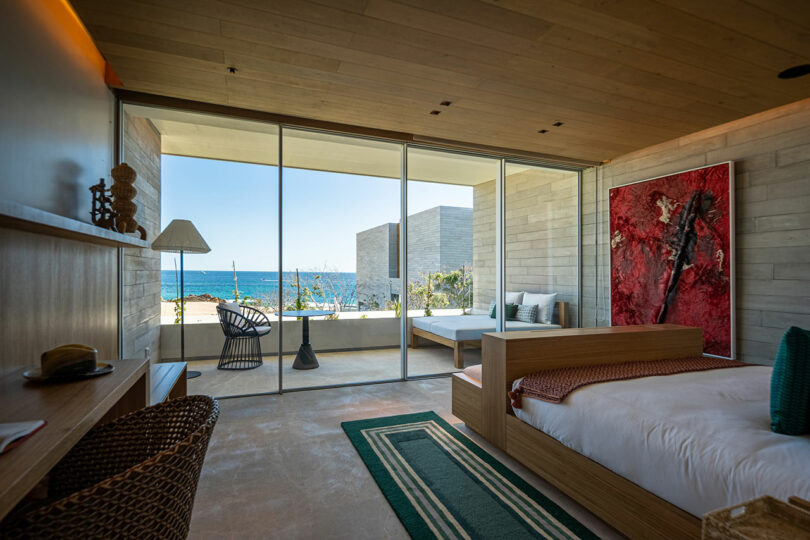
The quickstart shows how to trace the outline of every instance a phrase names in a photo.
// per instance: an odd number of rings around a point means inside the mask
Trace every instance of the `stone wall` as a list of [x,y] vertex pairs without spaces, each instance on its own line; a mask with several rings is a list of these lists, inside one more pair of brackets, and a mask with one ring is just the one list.
[[[150,347],[152,360],[157,361],[160,357],[159,345],[160,339],[160,253],[149,249],[125,249],[123,261],[123,357],[143,357],[145,347]],[[153,241],[161,232],[160,214],[161,160],[161,149],[160,136],[147,119],[124,115],[123,158],[138,174],[135,186],[138,191],[136,198],[138,209],[135,220],[147,230],[147,241]]]
[[623,156],[604,166],[586,171],[583,194],[584,315],[583,322],[587,325],[609,325],[609,290],[608,217],[607,196],[610,187],[720,162],[733,161],[735,165],[736,207],[736,321],[738,358],[748,362],[772,364],[782,334],[792,325],[810,328],[810,100],[804,100]]
[[439,206],[408,216],[407,271],[409,282],[419,278],[421,273],[433,272],[439,270],[441,265],[440,246],[440,230],[441,208]]
[[[577,290],[578,273],[577,262],[577,209],[578,176],[576,172],[533,168],[511,173],[507,170],[505,189],[505,285],[507,291],[522,291],[558,294],[558,300],[569,303],[568,325],[577,326],[578,297]],[[486,309],[494,298],[495,286],[495,181],[475,186],[474,209],[475,307]]]
[[[416,281],[429,272],[457,270],[464,266],[468,267],[473,263],[472,232],[473,210],[469,208],[445,206],[439,206],[408,216],[408,281]],[[371,306],[372,297],[383,307],[393,294],[400,295],[400,283],[398,273],[398,223],[387,223],[359,233],[356,238],[356,254],[357,292],[360,303]]]
[[[399,224],[393,223],[387,223],[356,234],[356,281],[357,285],[356,294],[361,307],[373,306],[375,302],[384,307],[386,301],[390,300],[390,294],[399,294],[399,286],[397,281],[398,267],[397,245],[398,239],[397,229]],[[396,282],[396,287],[391,287]]]

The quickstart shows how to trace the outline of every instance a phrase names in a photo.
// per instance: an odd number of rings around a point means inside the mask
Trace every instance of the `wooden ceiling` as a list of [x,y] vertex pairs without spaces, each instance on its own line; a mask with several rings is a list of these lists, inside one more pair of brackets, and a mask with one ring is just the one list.
[[810,2],[806,0],[117,0],[71,0],[81,19],[127,89],[204,102],[465,142],[594,161],[607,160],[628,152],[810,96],[810,76],[791,80],[778,80],[777,73],[791,66],[810,63]]

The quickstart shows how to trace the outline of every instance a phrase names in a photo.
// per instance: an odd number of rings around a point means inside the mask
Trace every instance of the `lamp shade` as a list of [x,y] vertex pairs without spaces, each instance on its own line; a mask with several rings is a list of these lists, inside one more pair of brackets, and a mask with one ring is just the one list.
[[152,249],[157,251],[166,252],[173,252],[206,253],[210,251],[210,248],[191,221],[182,219],[174,219],[161,233],[152,243]]

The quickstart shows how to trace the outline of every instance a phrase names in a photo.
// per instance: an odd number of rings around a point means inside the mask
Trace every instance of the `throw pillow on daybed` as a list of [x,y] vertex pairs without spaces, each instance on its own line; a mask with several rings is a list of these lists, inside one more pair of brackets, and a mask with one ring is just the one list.
[[770,402],[771,426],[773,432],[790,435],[810,434],[810,332],[797,327],[791,327],[783,337],[777,355],[772,373]]
[[551,324],[552,322],[554,307],[556,300],[557,293],[548,294],[524,292],[522,304],[527,305],[537,305],[538,307],[536,322],[544,324]]
[[[516,313],[517,313],[518,305],[516,304],[506,303],[505,310],[506,320],[514,320]],[[495,302],[491,301],[489,313],[490,318],[494,319],[496,315]]]
[[534,323],[537,319],[538,305],[529,305],[523,304],[518,306],[517,307],[517,312],[515,316],[516,320],[523,322],[530,323]]

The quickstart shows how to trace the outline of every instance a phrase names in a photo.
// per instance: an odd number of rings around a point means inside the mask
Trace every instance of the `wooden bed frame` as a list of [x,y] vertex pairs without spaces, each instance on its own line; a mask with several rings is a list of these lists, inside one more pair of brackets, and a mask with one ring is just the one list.
[[560,367],[695,356],[702,355],[702,329],[665,324],[659,325],[498,333],[487,333],[482,336],[482,382],[461,373],[452,375],[452,412],[472,429],[568,495],[629,538],[700,538],[701,520],[573,450],[514,416],[506,394],[512,380],[538,370]]
[[[466,340],[456,341],[416,327],[412,325],[411,330],[411,349],[417,349],[419,337],[452,348],[454,355],[454,367],[458,369],[463,369],[464,365],[464,359],[463,352],[465,348],[481,348],[481,340]],[[558,315],[559,325],[563,328],[567,328],[567,302],[555,302],[555,311]]]

